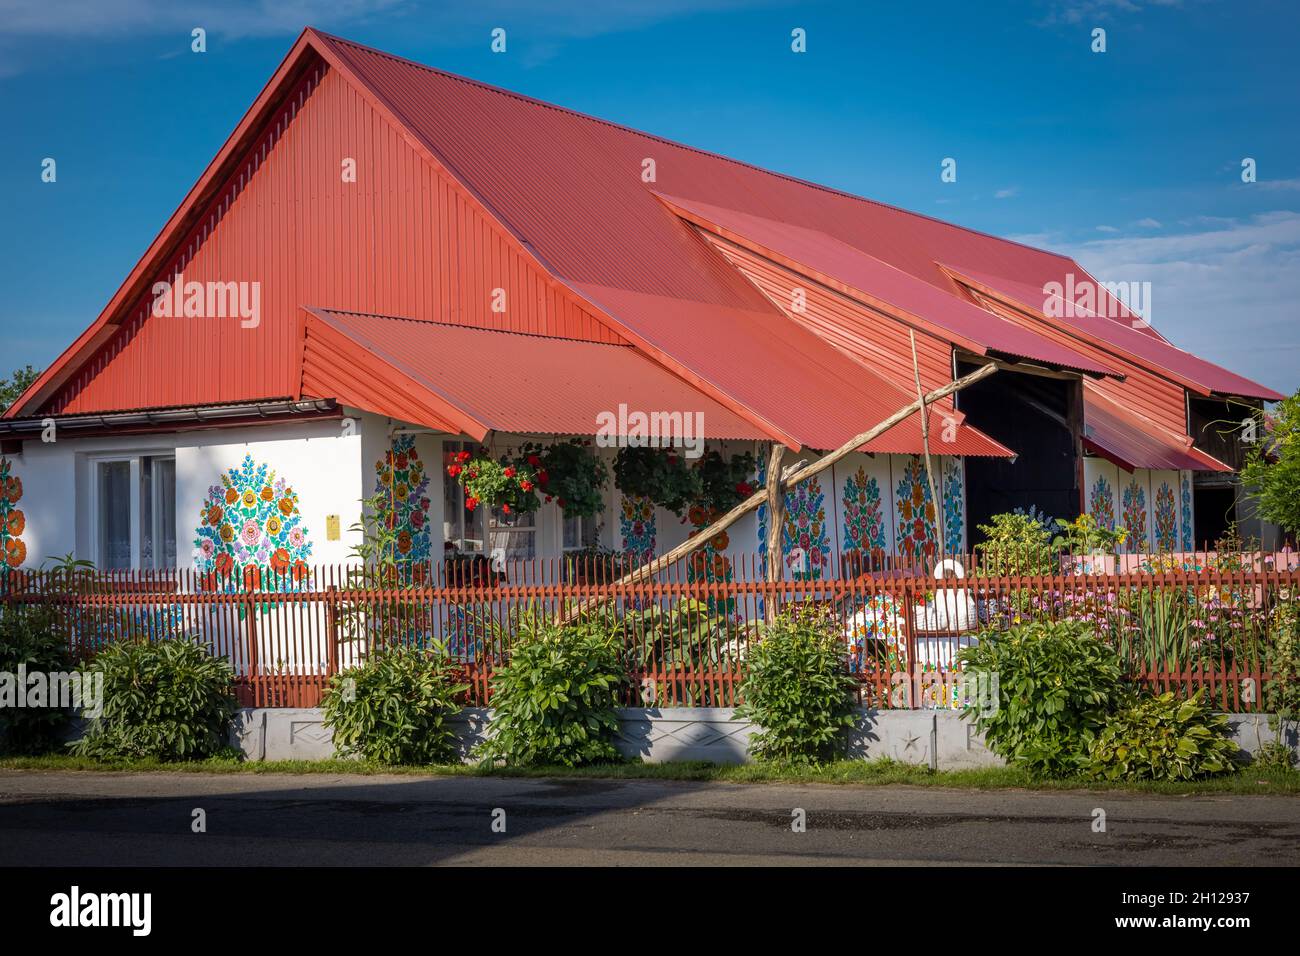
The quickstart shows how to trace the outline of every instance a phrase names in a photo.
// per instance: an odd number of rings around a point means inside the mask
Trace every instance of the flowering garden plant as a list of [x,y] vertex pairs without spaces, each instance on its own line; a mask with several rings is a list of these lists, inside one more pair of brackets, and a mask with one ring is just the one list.
[[536,511],[540,504],[537,492],[538,474],[528,466],[512,462],[507,458],[495,459],[484,453],[473,455],[466,450],[457,453],[447,468],[448,475],[458,481],[465,490],[465,506],[471,512],[481,505],[491,508],[500,508],[505,514]]
[[645,447],[620,447],[615,459],[614,470],[616,484],[625,496],[645,498],[681,517],[685,514],[689,506],[701,496],[704,487],[699,471],[693,468],[675,448]]

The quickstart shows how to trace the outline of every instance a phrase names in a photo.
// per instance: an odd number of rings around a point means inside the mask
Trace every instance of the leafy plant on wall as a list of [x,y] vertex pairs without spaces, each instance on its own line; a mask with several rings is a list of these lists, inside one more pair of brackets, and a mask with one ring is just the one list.
[[9,569],[21,567],[26,558],[26,547],[21,537],[25,527],[25,515],[17,506],[22,497],[23,487],[21,479],[12,473],[12,464],[9,459],[0,457],[0,577],[7,575]]
[[[819,580],[825,575],[830,563],[830,546],[824,502],[825,498],[818,476],[812,475],[785,494],[782,540],[783,557],[795,580]],[[801,562],[793,560],[792,553],[796,548],[802,550],[804,557]]]
[[1125,487],[1122,496],[1122,516],[1124,529],[1128,532],[1127,550],[1132,553],[1140,551],[1146,543],[1147,528],[1146,490],[1137,483],[1135,475]]
[[896,487],[896,508],[898,520],[896,539],[898,555],[908,561],[915,562],[934,556],[937,536],[935,528],[936,512],[923,462],[920,456],[911,456]]
[[194,541],[194,561],[208,589],[231,593],[254,588],[266,591],[290,591],[300,587],[308,576],[308,562],[312,548],[298,505],[298,495],[268,465],[255,463],[251,456],[246,456],[242,464],[220,476],[220,483],[211,486],[199,514],[200,521]]
[[845,518],[845,549],[867,552],[877,548],[883,550],[887,548],[886,533],[879,485],[875,478],[867,475],[861,467],[845,480],[842,496]]
[[1088,510],[1100,528],[1110,531],[1115,530],[1115,519],[1114,496],[1112,487],[1105,476],[1098,476],[1092,487],[1090,493]]
[[428,517],[430,502],[428,496],[429,476],[415,446],[414,435],[399,435],[394,437],[384,458],[375,462],[376,483],[375,495],[380,504],[379,519],[394,534],[395,560],[423,563],[431,560],[431,534]]
[[1191,483],[1189,473],[1182,473],[1181,478],[1181,542],[1183,551],[1193,551],[1193,538],[1192,496]]
[[964,512],[963,500],[964,490],[963,472],[960,459],[948,458],[945,462],[942,474],[943,478],[942,490],[944,517],[945,551],[950,555],[961,553],[963,542]]
[[655,504],[646,496],[624,496],[621,501],[620,530],[624,553],[638,563],[643,563],[653,559],[656,547],[656,527]]
[[1173,551],[1178,547],[1177,528],[1177,512],[1174,492],[1167,482],[1162,482],[1155,495],[1154,503],[1155,541],[1157,551]]

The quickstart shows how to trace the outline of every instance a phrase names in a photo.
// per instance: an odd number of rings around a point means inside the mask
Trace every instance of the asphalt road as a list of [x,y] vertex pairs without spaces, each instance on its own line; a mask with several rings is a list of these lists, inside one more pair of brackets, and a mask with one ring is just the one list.
[[[452,777],[47,773],[0,771],[0,865],[488,865],[911,864],[1240,865],[1300,865],[1300,798],[1239,796],[1166,797],[1109,793],[980,792],[900,787],[748,785],[705,783]],[[1106,832],[1094,832],[1095,809],[1105,811]],[[795,808],[804,810],[806,831],[793,830]],[[195,810],[202,810],[207,832],[194,833]]]

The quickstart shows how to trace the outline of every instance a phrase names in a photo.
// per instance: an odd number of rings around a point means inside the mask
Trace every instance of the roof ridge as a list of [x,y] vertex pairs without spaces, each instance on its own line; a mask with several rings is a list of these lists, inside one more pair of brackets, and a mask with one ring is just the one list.
[[654,141],[753,170],[757,172],[803,186],[921,219],[992,240],[1071,262],[1071,257],[1025,243],[952,222],[927,214],[778,171],[773,170],[727,155],[670,139],[666,137],[535,97],[436,67],[312,28],[318,34],[329,41],[358,49],[409,66],[533,105],[553,110]]

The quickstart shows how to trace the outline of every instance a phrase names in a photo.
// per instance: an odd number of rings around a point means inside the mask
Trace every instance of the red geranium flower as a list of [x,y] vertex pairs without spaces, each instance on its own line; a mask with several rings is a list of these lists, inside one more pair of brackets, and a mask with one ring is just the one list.
[[527,460],[529,465],[536,467],[540,464],[540,458],[537,454],[533,454],[528,456]]
[[512,465],[511,467],[505,468],[504,473],[505,477],[510,478],[514,478],[516,474],[516,471]]
[[525,479],[520,482],[521,489],[526,492],[533,490],[533,485],[531,481]]

